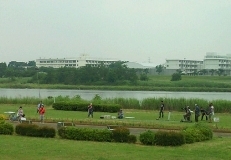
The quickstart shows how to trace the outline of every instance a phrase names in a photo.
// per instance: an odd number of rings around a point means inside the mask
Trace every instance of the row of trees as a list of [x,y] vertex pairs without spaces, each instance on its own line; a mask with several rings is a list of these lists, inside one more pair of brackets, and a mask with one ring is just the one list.
[[[225,71],[227,70],[225,70],[221,68],[219,69],[216,70],[216,69],[205,70],[207,69],[198,70],[194,70],[194,72],[189,74],[196,75],[206,75],[210,74],[211,76],[215,75],[215,74],[220,76],[225,74]],[[179,69],[178,68],[177,73],[183,73],[183,71]]]
[[35,62],[31,61],[27,63],[11,61],[7,67],[6,63],[0,63],[0,77],[7,77],[11,78],[18,77],[32,77],[32,79],[28,82],[33,83],[56,84],[106,84],[104,83],[111,84],[131,83],[135,84],[137,80],[144,80],[142,81],[148,80],[148,69],[133,69],[129,68],[121,62],[117,62],[112,64],[106,67],[103,63],[97,67],[93,67],[89,65],[83,67],[75,68],[64,67],[62,68],[43,67],[37,68]]

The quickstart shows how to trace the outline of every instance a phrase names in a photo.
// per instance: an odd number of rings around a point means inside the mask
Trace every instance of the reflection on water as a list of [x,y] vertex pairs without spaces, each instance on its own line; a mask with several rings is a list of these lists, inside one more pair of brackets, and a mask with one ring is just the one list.
[[123,98],[134,98],[140,100],[147,98],[151,98],[153,97],[160,98],[158,97],[167,98],[187,98],[185,99],[194,98],[199,98],[209,100],[207,101],[219,99],[230,100],[231,93],[229,92],[178,92],[146,91],[113,91],[91,90],[71,90],[49,89],[0,89],[0,97],[22,98],[23,97],[37,97],[46,98],[49,96],[57,97],[58,96],[66,96],[73,97],[77,95],[80,95],[83,99],[90,100],[97,94],[101,97],[104,98],[114,98],[118,97]]

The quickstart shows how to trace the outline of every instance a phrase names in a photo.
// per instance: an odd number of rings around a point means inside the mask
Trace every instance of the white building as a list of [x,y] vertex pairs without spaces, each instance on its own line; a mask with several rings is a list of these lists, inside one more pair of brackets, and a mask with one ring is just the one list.
[[152,69],[156,67],[158,65],[156,65],[152,63],[145,63],[131,62],[126,62],[125,64],[128,68],[141,69]]
[[187,74],[194,73],[196,71],[203,69],[203,61],[195,60],[178,59],[166,59],[166,61],[165,66],[166,70],[174,70],[172,71],[180,70],[184,73]]
[[55,68],[66,67],[72,67],[76,68],[84,66],[90,65],[94,67],[101,65],[102,63],[107,66],[111,64],[112,63],[118,62],[119,60],[104,59],[96,58],[91,58],[87,56],[89,55],[83,54],[80,57],[76,58],[63,58],[59,59],[59,58],[54,59],[48,58],[50,59],[36,59],[36,65],[38,68],[41,67],[51,67]]
[[216,70],[220,69],[229,70],[231,69],[231,54],[223,55],[219,55],[216,53],[210,52],[205,54],[207,55],[204,58],[204,69],[209,70],[213,69]]

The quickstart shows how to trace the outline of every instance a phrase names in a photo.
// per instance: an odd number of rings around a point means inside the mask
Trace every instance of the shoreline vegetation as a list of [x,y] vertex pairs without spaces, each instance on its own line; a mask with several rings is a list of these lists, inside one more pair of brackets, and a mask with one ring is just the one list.
[[55,89],[90,90],[110,90],[133,91],[158,91],[193,92],[231,92],[231,76],[182,76],[182,80],[178,81],[170,81],[171,76],[165,76],[159,75],[157,76],[149,76],[148,81],[137,81],[134,85],[126,81],[122,81],[112,84],[104,82],[98,82],[83,84],[70,85],[68,84],[42,84],[38,82],[36,83],[29,83],[30,77],[24,78],[12,78],[14,79],[6,78],[0,78],[0,88],[8,88],[21,89],[25,88],[32,89]]

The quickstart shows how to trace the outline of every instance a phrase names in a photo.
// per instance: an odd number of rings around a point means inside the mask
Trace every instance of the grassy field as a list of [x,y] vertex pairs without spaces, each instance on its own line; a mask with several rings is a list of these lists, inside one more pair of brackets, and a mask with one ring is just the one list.
[[[221,137],[215,136],[212,140],[198,143],[188,144],[178,147],[171,147],[149,146],[142,145],[139,143],[135,144],[113,143],[66,140],[57,137],[53,139],[51,138],[44,138],[26,137],[15,135],[10,136],[4,135],[0,135],[0,151],[1,159],[7,160],[11,160],[15,159],[20,160],[31,160],[29,159],[38,160],[75,160],[73,159],[81,160],[85,159],[90,160],[128,160],[126,159],[141,160],[159,159],[166,160],[198,160],[202,159],[215,160],[223,160],[230,159],[231,155],[231,137]],[[184,127],[195,123],[181,123],[180,120],[182,118],[183,112],[172,112],[171,120],[167,122],[167,114],[164,119],[156,120],[158,116],[158,111],[130,110],[124,110],[125,116],[130,116],[135,117],[134,119],[112,120],[102,120],[98,117],[103,114],[108,114],[116,116],[116,114],[97,112],[94,113],[94,118],[92,119],[87,118],[87,112],[63,111],[53,110],[51,106],[47,106],[46,120],[55,119],[66,121],[72,120],[79,121],[78,120],[101,123],[99,122],[112,123],[116,122],[129,123],[140,123],[141,127],[148,124],[158,125],[167,128],[174,126],[177,127]],[[223,114],[216,114],[220,119],[218,126],[220,128],[224,128],[231,129],[231,123],[230,125],[231,118],[230,114],[221,113]],[[36,106],[26,105],[22,105],[27,118],[38,118],[36,111]],[[0,104],[0,115],[7,111],[15,111],[18,109],[19,105],[8,105]],[[201,122],[206,123],[212,127],[214,127],[215,123],[209,123],[205,121]]]
[[212,92],[230,92],[231,90],[231,77],[229,76],[182,76],[182,80],[180,81],[171,81],[171,76],[165,76],[159,75],[157,76],[149,76],[149,80],[147,81],[137,81],[137,83],[136,84],[132,84],[128,83],[122,85],[118,84],[113,85],[107,84],[98,85],[94,84],[90,85],[75,85],[53,84],[37,84],[27,83],[28,78],[14,78],[14,80],[12,80],[8,78],[0,78],[0,88],[33,88],[56,89],[80,89],[84,90],[88,89],[101,90],[138,90],[161,91],[191,91],[202,92],[200,91],[207,92],[205,91]]
[[139,144],[133,145],[135,144],[109,143],[93,142],[83,141],[65,140],[57,138],[53,139],[39,138],[16,136],[17,135],[12,136],[0,135],[0,141],[1,147],[0,151],[1,159],[6,160],[73,160],[126,160],[130,159],[137,160],[149,160],[153,159],[170,160],[200,160],[204,159],[209,160],[226,160],[230,159],[231,155],[231,137],[226,137],[220,138],[216,137],[209,141],[202,142],[184,145],[179,147],[170,147],[150,146],[146,146]]
[[[164,119],[156,120],[158,117],[158,111],[154,110],[124,110],[125,117],[136,117],[133,119],[121,119],[123,120],[117,119],[114,120],[110,119],[100,119],[99,117],[102,115],[107,115],[116,116],[116,113],[94,112],[94,118],[87,118],[87,112],[71,111],[67,111],[55,110],[50,106],[46,106],[46,121],[50,122],[65,121],[73,121],[77,123],[94,124],[99,125],[116,124],[123,125],[131,127],[157,128],[179,129],[194,123],[183,123],[179,121],[183,118],[184,112],[171,112],[171,116],[170,121],[167,121],[168,115],[168,111],[166,111]],[[219,117],[220,121],[217,125],[220,130],[223,129],[231,130],[231,117],[229,113],[219,113],[214,116]],[[23,105],[23,110],[26,115],[27,119],[37,119],[40,117],[36,112],[36,106],[27,105]],[[15,111],[20,107],[17,105],[7,105],[1,104],[0,109],[0,114],[4,114],[4,112],[11,111]],[[214,123],[209,123],[206,121],[204,116],[204,120],[200,123],[206,123],[215,129],[217,124]],[[192,119],[194,122],[194,115],[192,115]]]

